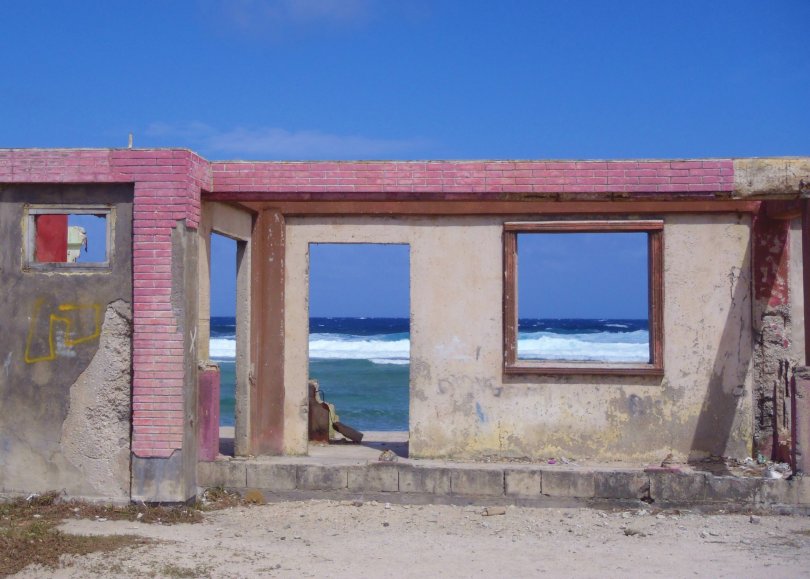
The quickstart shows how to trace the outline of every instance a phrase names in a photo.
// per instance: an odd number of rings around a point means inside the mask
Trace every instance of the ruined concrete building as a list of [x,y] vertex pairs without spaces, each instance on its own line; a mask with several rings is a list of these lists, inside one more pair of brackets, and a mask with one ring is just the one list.
[[[185,149],[0,150],[0,363],[0,491],[8,493],[61,489],[74,496],[124,500],[183,501],[197,494],[199,368],[208,361],[209,251],[212,231],[237,240],[237,397],[235,447],[236,455],[303,455],[307,453],[308,249],[310,243],[396,243],[410,246],[411,343],[409,440],[411,457],[561,456],[641,463],[672,453],[678,461],[714,455],[741,458],[760,455],[801,465],[808,434],[805,303],[810,251],[807,241],[810,158],[597,161],[389,162],[210,162]],[[641,232],[647,240],[650,354],[646,361],[597,363],[526,360],[517,355],[517,237],[535,232],[583,232]],[[70,259],[85,245],[98,253],[92,262]],[[82,224],[90,216],[104,224],[100,234]]]

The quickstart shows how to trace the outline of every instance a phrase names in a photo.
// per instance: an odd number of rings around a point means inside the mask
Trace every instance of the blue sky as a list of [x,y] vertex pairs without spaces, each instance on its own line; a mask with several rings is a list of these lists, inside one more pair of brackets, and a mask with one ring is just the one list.
[[[649,0],[597,1],[290,0],[104,1],[63,2],[30,0],[3,2],[4,31],[0,38],[0,147],[124,147],[131,131],[137,146],[188,146],[210,159],[435,159],[720,157],[724,156],[810,155],[810,34],[810,1],[751,0],[658,2]],[[369,302],[373,294],[360,292],[357,303]]]

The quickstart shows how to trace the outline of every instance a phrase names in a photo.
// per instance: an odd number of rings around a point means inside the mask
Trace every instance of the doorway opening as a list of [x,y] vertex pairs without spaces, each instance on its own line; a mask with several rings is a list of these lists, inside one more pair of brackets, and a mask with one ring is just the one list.
[[[407,454],[410,395],[410,277],[409,244],[311,243],[309,247],[309,375],[311,396],[321,405],[314,409],[310,402],[310,440],[341,445],[357,437],[339,427],[346,426],[362,434],[361,446]],[[313,420],[321,420],[320,435],[313,435]]]

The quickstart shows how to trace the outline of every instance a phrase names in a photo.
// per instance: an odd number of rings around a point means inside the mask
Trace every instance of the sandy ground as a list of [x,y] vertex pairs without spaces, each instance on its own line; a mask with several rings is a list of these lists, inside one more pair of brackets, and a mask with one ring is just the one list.
[[704,515],[690,512],[604,511],[585,509],[543,509],[508,507],[503,515],[485,516],[481,507],[388,505],[383,503],[314,500],[232,508],[209,513],[202,524],[167,526],[118,521],[70,520],[61,527],[65,532],[87,534],[137,534],[157,540],[152,545],[69,559],[63,568],[52,571],[28,568],[19,577],[165,576],[174,577],[468,577],[472,576],[523,577],[540,575],[590,577],[662,576],[747,577],[810,577],[810,518],[797,516]]

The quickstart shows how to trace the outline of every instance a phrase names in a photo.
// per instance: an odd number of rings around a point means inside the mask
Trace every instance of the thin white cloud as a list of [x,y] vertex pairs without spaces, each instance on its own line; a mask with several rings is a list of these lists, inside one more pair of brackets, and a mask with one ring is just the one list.
[[237,157],[281,159],[368,159],[391,158],[426,147],[430,143],[425,139],[418,138],[402,139],[386,139],[355,135],[338,135],[315,130],[292,131],[277,127],[254,128],[237,127],[223,131],[201,122],[191,122],[182,124],[153,123],[145,131],[147,137],[162,141],[174,140],[174,144],[184,144],[203,153]]

